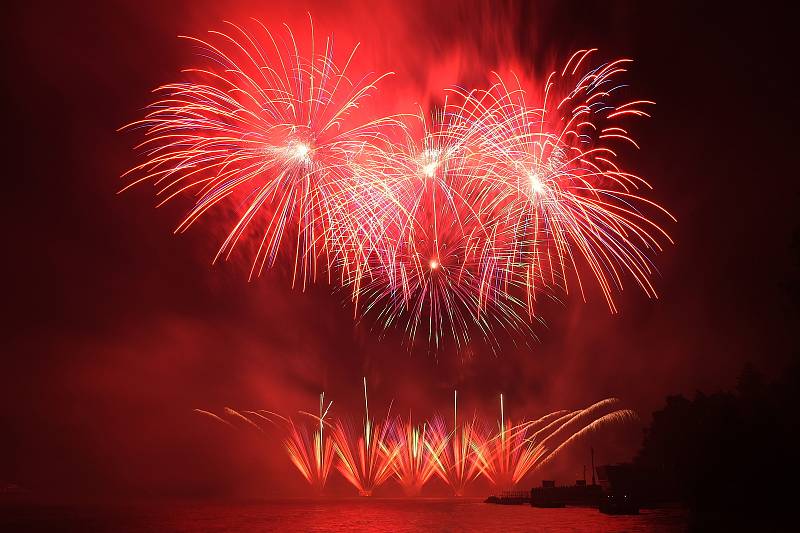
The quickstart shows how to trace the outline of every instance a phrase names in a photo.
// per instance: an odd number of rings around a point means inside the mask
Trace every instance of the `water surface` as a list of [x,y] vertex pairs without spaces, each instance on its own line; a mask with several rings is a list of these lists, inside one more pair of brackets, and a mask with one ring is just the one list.
[[601,531],[674,533],[686,531],[686,513],[679,509],[643,510],[639,516],[607,516],[588,508],[539,509],[528,506],[506,506],[485,504],[478,500],[421,500],[353,499],[349,500],[296,500],[237,503],[108,505],[78,506],[7,505],[0,507],[0,531],[54,531],[142,533],[178,532],[183,533],[212,533],[233,532],[250,533],[276,531],[287,532],[325,532],[330,531],[394,533],[479,531],[484,532],[597,532]]

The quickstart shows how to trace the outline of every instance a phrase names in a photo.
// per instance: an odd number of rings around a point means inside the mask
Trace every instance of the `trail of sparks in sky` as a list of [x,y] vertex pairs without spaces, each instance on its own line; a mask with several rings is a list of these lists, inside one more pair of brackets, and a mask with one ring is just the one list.
[[[462,496],[470,483],[483,476],[497,491],[512,490],[528,475],[554,459],[570,445],[600,428],[637,419],[633,411],[619,408],[619,400],[612,398],[603,400],[583,409],[553,412],[539,418],[514,423],[505,416],[502,394],[500,398],[500,414],[495,430],[475,413],[470,420],[458,420],[456,395],[452,427],[438,414],[430,420],[414,423],[411,417],[392,417],[389,408],[383,420],[370,419],[365,383],[365,411],[360,432],[354,432],[348,422],[342,419],[325,422],[331,404],[323,409],[323,395],[320,400],[320,416],[300,412],[314,420],[313,438],[307,438],[312,427],[269,411],[239,411],[225,407],[223,417],[199,408],[195,411],[227,427],[242,426],[264,432],[263,421],[271,422],[285,433],[285,448],[291,462],[314,490],[319,494],[324,487],[332,465],[363,496],[371,496],[375,489],[394,478],[407,496],[417,496],[435,475],[449,486],[454,496]],[[332,428],[327,437],[323,433],[323,426]]]
[[236,248],[247,248],[252,256],[250,280],[281,261],[292,265],[292,285],[304,288],[321,279],[344,288],[352,297],[356,318],[367,317],[382,329],[401,328],[412,346],[418,340],[437,350],[448,340],[463,348],[477,336],[494,348],[498,331],[530,337],[539,299],[576,292],[585,299],[589,279],[598,285],[612,312],[618,311],[615,295],[629,278],[650,297],[655,297],[653,256],[670,237],[652,217],[674,220],[669,213],[637,191],[651,188],[645,180],[625,169],[618,155],[624,147],[640,148],[629,132],[629,120],[645,116],[653,101],[625,99],[626,86],[619,81],[631,59],[592,63],[597,50],[579,50],[541,85],[523,78],[492,73],[489,89],[449,89],[444,105],[430,113],[365,118],[361,108],[384,75],[351,76],[354,48],[340,68],[334,60],[332,37],[317,48],[312,30],[310,53],[304,55],[290,29],[277,35],[258,22],[251,29],[229,23],[229,33],[212,31],[207,39],[186,38],[203,50],[207,65],[185,70],[186,80],[157,88],[158,99],[144,118],[125,127],[144,130],[144,162],[126,172],[127,188],[146,181],[155,184],[160,204],[189,196],[194,202],[175,232],[185,231],[213,211],[233,213],[233,220],[213,261],[229,258]]

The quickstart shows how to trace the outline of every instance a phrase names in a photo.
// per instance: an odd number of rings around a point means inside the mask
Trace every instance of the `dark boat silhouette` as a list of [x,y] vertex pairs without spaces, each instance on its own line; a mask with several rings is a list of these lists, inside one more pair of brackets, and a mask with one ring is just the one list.
[[599,512],[610,515],[635,515],[639,514],[639,505],[631,494],[623,493],[611,493],[604,496],[599,505]]
[[588,506],[593,507],[598,505],[602,492],[601,486],[594,484],[588,486],[584,480],[577,480],[575,484],[571,486],[556,486],[554,481],[544,480],[541,487],[535,487],[531,489],[531,493],[530,502],[533,507],[546,508],[558,508],[566,506]]
[[601,513],[612,515],[622,515],[639,514],[639,503],[635,471],[631,464],[625,463],[613,465],[604,465],[597,468],[601,483],[605,489],[599,505],[599,509]]
[[525,491],[505,491],[500,493],[500,495],[492,495],[487,498],[484,503],[498,504],[503,505],[521,505],[530,502],[530,495]]

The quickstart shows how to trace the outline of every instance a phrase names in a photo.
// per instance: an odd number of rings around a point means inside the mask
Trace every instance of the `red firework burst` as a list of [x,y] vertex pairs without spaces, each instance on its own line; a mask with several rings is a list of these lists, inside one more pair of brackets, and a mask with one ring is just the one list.
[[576,287],[585,300],[586,278],[594,278],[613,313],[617,311],[615,295],[630,277],[648,296],[655,297],[652,257],[670,237],[650,216],[674,218],[638,190],[650,188],[645,180],[623,168],[621,147],[639,148],[629,132],[628,119],[646,116],[650,101],[622,98],[625,86],[616,80],[626,72],[627,58],[591,66],[594,50],[579,50],[541,86],[517,79],[509,85],[499,75],[488,89],[453,90],[429,122],[426,113],[362,120],[354,112],[382,76],[367,75],[354,81],[347,75],[355,49],[340,69],[334,61],[331,39],[316,49],[312,32],[310,55],[302,54],[290,30],[282,40],[259,23],[253,32],[231,23],[231,33],[212,32],[209,40],[192,39],[211,61],[207,68],[187,69],[185,81],[163,86],[147,117],[129,126],[144,129],[147,160],[130,171],[135,183],[154,182],[164,202],[190,195],[194,203],[176,231],[184,231],[213,209],[226,205],[235,217],[214,260],[228,258],[238,245],[252,248],[251,279],[283,257],[292,267],[292,282],[309,283],[321,274],[351,291],[356,316],[368,316],[382,328],[401,327],[413,347],[420,338],[435,350],[451,340],[461,349],[478,336],[496,349],[498,331],[510,331],[515,338],[530,338],[539,295],[557,296]]
[[319,257],[324,257],[325,269],[338,258],[337,253],[357,235],[351,232],[352,212],[348,203],[354,195],[353,161],[382,137],[381,127],[393,123],[389,118],[360,123],[352,120],[351,113],[382,76],[366,75],[352,82],[347,73],[355,48],[340,69],[334,61],[331,39],[326,40],[323,49],[315,49],[312,27],[311,52],[303,56],[291,31],[277,38],[260,23],[254,32],[230,23],[231,33],[211,31],[209,40],[185,37],[202,48],[211,63],[205,68],[186,69],[187,81],[165,85],[155,90],[162,98],[152,104],[147,117],[127,127],[144,128],[147,138],[139,147],[147,152],[147,160],[130,172],[138,177],[129,186],[144,181],[152,181],[164,203],[180,196],[191,195],[195,202],[175,232],[185,231],[212,209],[225,205],[234,212],[234,221],[214,260],[229,257],[239,243],[247,240],[255,250],[249,277],[257,276],[284,254],[294,261],[294,278],[299,275],[304,282],[317,277]]

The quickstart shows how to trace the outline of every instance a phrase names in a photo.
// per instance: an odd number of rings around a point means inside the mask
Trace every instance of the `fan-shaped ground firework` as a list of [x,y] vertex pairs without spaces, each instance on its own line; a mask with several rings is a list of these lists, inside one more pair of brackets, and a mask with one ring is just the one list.
[[361,426],[357,431],[340,417],[327,422],[330,405],[324,405],[324,396],[320,396],[320,414],[312,415],[316,428],[310,438],[308,427],[288,417],[269,411],[238,411],[226,407],[223,417],[206,410],[195,410],[230,428],[244,426],[265,433],[260,422],[267,421],[284,432],[284,445],[290,460],[309,484],[319,492],[324,486],[332,465],[363,496],[371,496],[374,490],[392,478],[396,479],[407,496],[417,496],[432,477],[437,476],[450,486],[455,496],[463,495],[467,486],[478,477],[484,477],[496,490],[511,490],[529,474],[556,458],[563,451],[589,433],[607,426],[633,420],[637,417],[632,411],[618,408],[619,401],[612,398],[600,401],[586,408],[572,411],[557,411],[538,418],[514,424],[505,415],[502,394],[500,398],[500,417],[495,428],[475,415],[469,420],[460,422],[455,408],[452,430],[438,414],[428,422],[387,416],[378,422],[370,417],[364,380],[365,411]]

